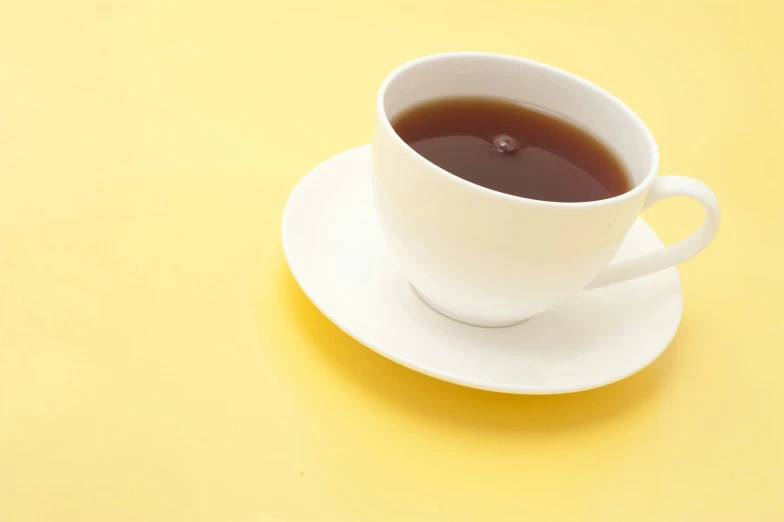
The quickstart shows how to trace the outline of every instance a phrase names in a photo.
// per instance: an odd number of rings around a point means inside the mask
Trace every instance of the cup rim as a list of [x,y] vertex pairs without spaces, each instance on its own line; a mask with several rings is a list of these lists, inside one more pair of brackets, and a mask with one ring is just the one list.
[[[660,158],[658,146],[652,134],[645,123],[636,113],[617,97],[601,87],[575,74],[551,65],[525,58],[506,54],[486,52],[447,52],[423,56],[402,64],[389,73],[380,86],[377,98],[377,110],[386,131],[400,144],[420,162],[425,164],[443,176],[448,176],[455,181],[465,186],[502,200],[528,203],[545,207],[568,208],[579,208],[594,207],[612,204],[636,197],[639,193],[647,190],[654,180],[658,171]],[[458,56],[481,58],[500,58],[543,69],[550,73],[562,76],[576,82],[585,88],[593,90],[613,103],[640,128],[652,154],[651,167],[641,182],[625,193],[605,199],[581,202],[557,202],[532,199],[496,191],[461,178],[431,162],[419,154],[395,132],[384,108],[385,95],[391,82],[402,73],[414,67],[446,58]]]

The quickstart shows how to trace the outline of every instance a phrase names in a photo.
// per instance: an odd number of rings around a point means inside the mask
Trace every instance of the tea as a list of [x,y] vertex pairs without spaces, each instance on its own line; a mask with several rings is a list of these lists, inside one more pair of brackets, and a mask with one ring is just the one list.
[[582,202],[606,199],[625,193],[632,188],[629,175],[618,157],[595,136],[552,112],[502,99],[481,97],[456,97],[429,101],[406,110],[391,122],[396,133],[420,155],[445,170],[468,181],[495,191],[525,198],[556,202]]

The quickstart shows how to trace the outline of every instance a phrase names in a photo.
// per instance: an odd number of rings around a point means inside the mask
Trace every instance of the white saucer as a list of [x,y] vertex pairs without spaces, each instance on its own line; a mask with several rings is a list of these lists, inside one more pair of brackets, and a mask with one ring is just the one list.
[[[572,392],[598,387],[623,379],[647,366],[665,350],[678,328],[682,312],[682,294],[678,272],[674,268],[614,286],[583,292],[551,311],[514,326],[503,328],[483,328],[466,325],[446,318],[421,301],[386,249],[376,219],[370,185],[371,147],[367,145],[337,155],[313,169],[294,189],[285,207],[282,226],[283,247],[290,269],[304,292],[327,317],[353,338],[389,359],[417,371],[453,383],[492,391],[526,394],[548,394]],[[616,259],[629,258],[663,246],[657,235],[641,220],[637,220]]]

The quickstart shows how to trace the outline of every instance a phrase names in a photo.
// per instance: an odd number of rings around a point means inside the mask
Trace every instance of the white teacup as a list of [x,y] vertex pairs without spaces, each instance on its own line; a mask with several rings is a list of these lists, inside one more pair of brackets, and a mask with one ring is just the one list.
[[[581,290],[623,281],[666,269],[693,256],[710,244],[719,224],[719,204],[710,189],[698,180],[676,176],[656,177],[659,160],[658,145],[642,120],[612,94],[570,73],[526,59],[487,53],[448,53],[416,59],[394,70],[383,83],[378,94],[373,149],[373,185],[377,212],[387,243],[419,295],[436,310],[458,321],[481,326],[511,325],[550,309]],[[420,156],[397,135],[389,121],[406,109],[431,99],[470,95],[497,97],[532,105],[557,113],[583,126],[612,148],[625,164],[634,188],[619,196],[603,200],[579,203],[543,202],[500,193],[458,178]],[[670,196],[687,196],[702,202],[707,216],[699,229],[684,240],[634,260],[608,265],[641,211]]]

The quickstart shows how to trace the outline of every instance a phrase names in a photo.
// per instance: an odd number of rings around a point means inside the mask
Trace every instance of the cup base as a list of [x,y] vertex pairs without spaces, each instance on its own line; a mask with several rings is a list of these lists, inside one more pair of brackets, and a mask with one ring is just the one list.
[[[682,316],[682,292],[677,270],[673,268],[605,289],[578,293],[552,311],[529,315],[526,311],[488,318],[497,319],[532,318],[521,325],[507,328],[473,328],[434,313],[417,297],[399,263],[389,251],[375,215],[370,182],[372,166],[370,146],[350,150],[320,164],[299,182],[286,203],[281,229],[283,250],[294,279],[314,305],[343,331],[373,351],[416,372],[456,384],[497,392],[520,394],[552,394],[576,392],[613,383],[643,369],[664,351],[676,332]],[[663,247],[663,243],[643,220],[635,222],[615,261],[634,258]],[[467,318],[456,317],[470,323],[479,314],[469,313]],[[434,300],[453,309],[449,300]]]
[[409,282],[416,295],[427,305],[435,311],[449,319],[469,326],[473,326],[485,328],[502,328],[514,326],[523,323],[530,318],[517,319],[512,321],[484,321],[471,318],[456,314],[436,304],[424,296],[413,284]]

